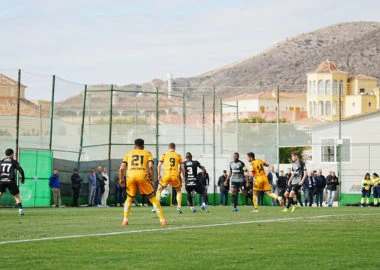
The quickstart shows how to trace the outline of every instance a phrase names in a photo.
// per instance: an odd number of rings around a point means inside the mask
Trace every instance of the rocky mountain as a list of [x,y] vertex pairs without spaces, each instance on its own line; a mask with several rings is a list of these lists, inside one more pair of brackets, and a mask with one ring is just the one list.
[[[294,86],[303,86],[302,90],[306,90],[306,74],[315,70],[321,62],[327,59],[335,62],[341,70],[354,74],[365,74],[373,77],[380,78],[380,22],[351,22],[337,24],[308,33],[301,34],[276,44],[259,54],[240,61],[205,73],[195,77],[185,78],[175,78],[175,87],[209,87],[214,85],[220,89],[227,86],[234,87],[257,87],[257,91],[261,91],[259,86],[276,84]],[[168,87],[165,82],[156,80],[155,84],[164,88]]]

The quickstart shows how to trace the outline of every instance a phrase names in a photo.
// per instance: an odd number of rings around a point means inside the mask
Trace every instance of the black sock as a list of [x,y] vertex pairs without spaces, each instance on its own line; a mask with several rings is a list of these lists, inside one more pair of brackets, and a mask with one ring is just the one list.
[[232,200],[234,208],[236,208],[237,204],[237,202],[235,201],[237,201],[236,197],[237,198],[236,194],[234,194],[236,195],[232,194]]
[[18,203],[17,205],[19,209],[22,209],[22,203]]
[[293,198],[291,197],[289,197],[288,200],[286,207],[287,208],[291,207],[290,206],[293,202]]
[[187,193],[189,205],[192,207],[195,205],[193,205],[193,201],[192,194],[191,193]]

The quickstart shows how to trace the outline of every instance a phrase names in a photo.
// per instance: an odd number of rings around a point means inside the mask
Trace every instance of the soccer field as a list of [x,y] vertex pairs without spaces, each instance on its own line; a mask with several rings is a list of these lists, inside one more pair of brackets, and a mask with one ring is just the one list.
[[211,207],[208,214],[199,209],[193,214],[187,206],[183,208],[183,214],[177,214],[175,207],[163,207],[168,226],[160,226],[157,216],[149,207],[133,207],[129,218],[130,226],[122,227],[122,208],[27,208],[23,217],[18,216],[16,209],[0,209],[0,224],[1,232],[0,247],[1,269],[286,269],[379,269],[380,262],[377,257],[380,241],[379,225],[380,221],[380,208],[337,207],[329,208],[300,208],[294,213],[282,213],[280,207],[261,207],[259,213],[251,213],[252,207],[241,206],[238,212],[231,212],[231,207]]

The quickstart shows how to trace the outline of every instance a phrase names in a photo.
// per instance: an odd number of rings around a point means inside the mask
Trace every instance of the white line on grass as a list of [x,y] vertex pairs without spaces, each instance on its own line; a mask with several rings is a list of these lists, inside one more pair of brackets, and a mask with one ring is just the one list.
[[[0,245],[18,243],[22,243],[42,241],[57,240],[65,239],[82,238],[87,237],[108,236],[137,233],[162,231],[187,229],[202,228],[212,227],[225,226],[237,225],[246,224],[260,223],[281,222],[291,221],[305,219],[316,219],[334,217],[353,216],[348,214],[344,214],[340,215],[324,215],[307,217],[287,218],[273,219],[261,220],[257,220],[237,222],[232,222],[215,224],[197,225],[192,226],[170,227],[163,227],[155,229],[150,229],[136,230],[115,232],[103,233],[87,234],[71,235],[67,236],[45,237],[33,239],[12,240],[8,241],[1,241]],[[356,216],[364,216],[373,215],[375,214],[359,214]]]

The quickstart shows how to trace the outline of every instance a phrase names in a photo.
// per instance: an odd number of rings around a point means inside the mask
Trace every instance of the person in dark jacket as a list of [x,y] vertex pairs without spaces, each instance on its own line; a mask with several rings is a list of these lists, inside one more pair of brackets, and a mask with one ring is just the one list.
[[323,176],[322,171],[320,168],[317,172],[317,175],[315,179],[316,181],[316,186],[315,199],[316,205],[322,207],[323,199],[323,192],[326,186],[326,179],[324,175]]
[[279,176],[277,182],[278,196],[280,196],[282,197],[284,202],[286,201],[285,192],[286,191],[288,178],[284,175],[284,171],[282,169],[279,174]]
[[[209,180],[209,175],[206,170],[204,166],[201,166],[201,172],[198,173],[197,177],[200,184],[203,185],[206,191],[206,193],[209,185],[210,178]],[[202,204],[202,196],[199,196],[199,206],[203,205]],[[208,205],[208,200],[207,202],[203,202],[207,205]],[[205,197],[206,199],[208,198],[206,197]]]
[[73,173],[71,177],[72,186],[73,194],[73,200],[72,207],[79,207],[78,202],[79,195],[80,193],[82,178],[79,176],[77,168],[74,168]]
[[220,206],[225,205],[225,207],[228,203],[228,199],[229,185],[229,181],[226,186],[225,183],[227,176],[227,171],[225,170],[223,170],[223,174],[219,177],[218,181],[217,185],[218,184],[220,192]]
[[316,171],[310,171],[307,177],[306,178],[302,188],[304,192],[304,201],[306,207],[307,205],[312,208],[314,194],[316,190],[316,179],[315,181],[316,175]]
[[330,177],[328,177],[326,178],[326,182],[327,188],[326,186],[327,192],[327,202],[329,207],[332,207],[333,201],[334,200],[337,189],[337,187],[339,184],[338,178],[335,174],[335,172],[331,172]]
[[96,174],[96,205],[99,207],[101,207],[101,197],[105,189],[104,188],[105,185],[103,173],[103,168],[100,166],[98,166]]

